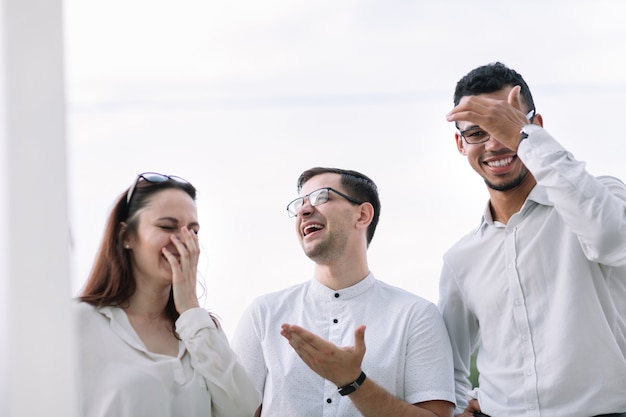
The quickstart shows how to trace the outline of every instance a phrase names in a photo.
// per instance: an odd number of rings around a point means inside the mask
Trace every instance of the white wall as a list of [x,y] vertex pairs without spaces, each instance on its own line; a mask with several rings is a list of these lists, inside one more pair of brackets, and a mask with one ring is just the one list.
[[63,72],[62,9],[60,0],[0,0],[0,280],[0,415],[4,417],[43,416],[77,416],[75,398],[74,334],[70,318],[70,275],[69,248],[70,244],[67,195],[64,76]]

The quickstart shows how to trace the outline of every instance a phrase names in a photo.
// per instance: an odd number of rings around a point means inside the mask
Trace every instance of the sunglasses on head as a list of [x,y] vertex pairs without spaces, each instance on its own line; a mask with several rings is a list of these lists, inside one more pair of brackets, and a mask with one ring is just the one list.
[[161,183],[169,181],[173,181],[178,182],[184,184],[190,184],[187,180],[177,176],[168,175],[152,172],[145,172],[137,175],[136,179],[133,184],[130,188],[127,194],[127,207],[131,200],[135,190],[137,186],[142,180],[151,183]]

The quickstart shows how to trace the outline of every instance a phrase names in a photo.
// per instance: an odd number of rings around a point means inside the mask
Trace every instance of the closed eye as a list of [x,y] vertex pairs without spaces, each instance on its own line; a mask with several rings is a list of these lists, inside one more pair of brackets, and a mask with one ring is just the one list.
[[487,132],[481,129],[477,129],[469,132],[465,132],[465,134],[464,134],[466,138],[479,139],[480,139],[484,138],[487,134]]

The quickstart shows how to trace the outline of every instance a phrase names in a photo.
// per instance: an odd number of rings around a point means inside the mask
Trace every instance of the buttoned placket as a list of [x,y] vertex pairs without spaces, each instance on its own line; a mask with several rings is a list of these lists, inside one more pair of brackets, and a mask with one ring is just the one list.
[[[342,338],[343,331],[341,322],[342,312],[345,307],[345,303],[342,299],[340,292],[336,291],[329,296],[327,313],[324,318],[327,322],[328,330],[328,341],[337,346],[341,346],[344,344]],[[338,416],[340,395],[338,393],[336,385],[326,379],[324,382],[324,398],[323,417],[334,417]]]
[[524,392],[526,404],[526,413],[527,417],[540,417],[537,386],[536,363],[536,357],[531,336],[529,318],[523,289],[517,267],[517,233],[521,216],[517,214],[510,219],[505,229],[505,268],[511,299],[515,326],[522,348],[523,366]]

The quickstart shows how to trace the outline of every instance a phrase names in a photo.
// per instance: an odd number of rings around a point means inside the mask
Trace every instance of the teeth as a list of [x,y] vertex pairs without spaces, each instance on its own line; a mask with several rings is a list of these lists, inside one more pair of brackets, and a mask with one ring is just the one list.
[[504,159],[493,161],[489,161],[487,164],[488,166],[493,167],[502,167],[508,165],[512,162],[513,158],[514,157],[509,157]]
[[312,229],[319,230],[323,228],[323,226],[317,224],[313,224],[305,227],[304,232],[305,235],[313,231]]

